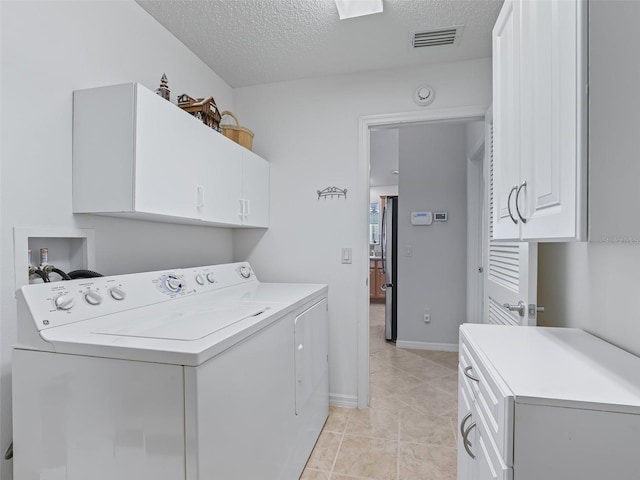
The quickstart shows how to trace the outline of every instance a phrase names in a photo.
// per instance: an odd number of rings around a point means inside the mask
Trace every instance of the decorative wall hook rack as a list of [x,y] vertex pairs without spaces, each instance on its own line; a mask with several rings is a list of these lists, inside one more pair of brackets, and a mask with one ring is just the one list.
[[317,190],[318,197],[318,201],[320,198],[335,197],[344,197],[346,200],[347,193],[347,189],[343,189],[333,186],[335,187],[327,187],[322,190]]

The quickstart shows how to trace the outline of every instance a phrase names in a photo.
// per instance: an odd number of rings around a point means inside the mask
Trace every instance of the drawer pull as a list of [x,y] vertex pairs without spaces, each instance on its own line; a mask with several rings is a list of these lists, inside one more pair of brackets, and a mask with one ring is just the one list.
[[519,198],[520,192],[522,188],[527,186],[527,182],[525,181],[517,188],[515,200],[516,210],[518,216],[522,222],[522,223],[526,223],[527,221],[522,215],[519,208]]
[[469,413],[465,415],[460,424],[460,432],[462,436],[464,436],[465,424],[470,418],[471,418],[472,414],[470,411]]
[[471,451],[469,447],[472,446],[467,437],[469,437],[468,436],[472,429],[476,427],[476,423],[474,422],[467,428],[463,434],[463,445],[468,455],[473,459],[475,459],[475,455]]
[[519,222],[518,221],[513,215],[510,206],[511,197],[514,191],[518,190],[518,185],[514,185],[516,186],[513,186],[509,193],[507,203],[508,212],[509,216],[515,225]]
[[472,370],[473,366],[469,366],[465,368],[464,371],[465,376],[474,381],[479,383],[480,381],[480,379],[471,374],[470,371]]

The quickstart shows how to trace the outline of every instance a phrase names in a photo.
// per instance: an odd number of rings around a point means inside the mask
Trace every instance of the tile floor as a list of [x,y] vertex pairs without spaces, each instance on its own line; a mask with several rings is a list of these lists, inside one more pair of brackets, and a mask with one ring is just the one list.
[[384,341],[384,304],[372,304],[370,311],[370,408],[363,410],[331,407],[328,419],[300,480],[456,480],[457,357],[457,353],[399,349]]

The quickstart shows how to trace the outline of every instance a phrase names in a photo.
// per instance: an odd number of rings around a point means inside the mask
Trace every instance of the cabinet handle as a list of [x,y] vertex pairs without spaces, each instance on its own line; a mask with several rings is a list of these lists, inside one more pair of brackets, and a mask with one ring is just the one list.
[[250,200],[246,199],[244,200],[245,204],[245,217],[249,216],[250,214]]
[[200,186],[196,186],[196,207],[201,209],[204,205],[204,187]]
[[464,375],[470,379],[474,381],[479,383],[480,381],[480,379],[471,374],[470,371],[472,370],[473,366],[469,366],[464,369]]
[[239,216],[243,218],[245,214],[244,211],[245,208],[244,199],[240,199],[239,202],[240,209]]
[[508,196],[507,206],[509,215],[514,224],[518,224],[518,220],[513,216],[510,206],[511,197],[514,191],[516,191],[518,187],[517,185],[516,185],[512,187]]
[[519,209],[519,196],[521,191],[524,186],[525,188],[527,184],[526,179],[517,189],[516,196],[515,201],[516,199],[516,211],[518,216],[523,223],[526,223],[527,221],[521,214],[520,210]]
[[473,459],[475,459],[475,455],[471,451],[469,447],[472,446],[468,439],[468,436],[472,429],[476,427],[476,423],[474,422],[464,431],[462,439],[463,441],[463,445],[468,455]]
[[460,426],[460,430],[461,436],[463,436],[464,438],[465,432],[464,434],[465,429],[465,425],[467,421],[471,418],[472,414],[472,412],[470,412],[466,414],[461,421]]

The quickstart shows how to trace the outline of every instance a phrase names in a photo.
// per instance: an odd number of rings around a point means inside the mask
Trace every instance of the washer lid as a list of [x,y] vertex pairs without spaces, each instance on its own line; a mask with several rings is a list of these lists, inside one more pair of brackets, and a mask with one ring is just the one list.
[[262,305],[237,305],[185,311],[175,310],[166,314],[149,319],[132,321],[132,318],[120,318],[112,323],[93,329],[91,333],[103,335],[126,337],[153,338],[157,339],[191,341],[201,339],[211,334],[249,317],[255,317],[265,312],[269,308]]

